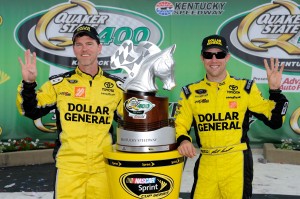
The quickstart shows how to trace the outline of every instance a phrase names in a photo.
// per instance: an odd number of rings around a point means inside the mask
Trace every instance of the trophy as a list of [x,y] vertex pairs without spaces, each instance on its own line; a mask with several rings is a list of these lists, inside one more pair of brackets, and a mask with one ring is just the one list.
[[170,90],[175,87],[174,72],[175,63],[173,57],[176,46],[175,44],[163,50],[151,42],[145,41],[141,42],[134,48],[132,41],[126,39],[111,57],[111,65],[112,69],[124,69],[128,75],[121,86],[124,91],[123,98],[124,102],[123,113],[123,118],[118,121],[116,150],[127,152],[155,152],[170,151],[176,149],[176,143],[174,121],[169,118],[168,109],[169,103],[167,97],[156,96],[158,89],[155,81],[158,77],[163,83],[163,89]]

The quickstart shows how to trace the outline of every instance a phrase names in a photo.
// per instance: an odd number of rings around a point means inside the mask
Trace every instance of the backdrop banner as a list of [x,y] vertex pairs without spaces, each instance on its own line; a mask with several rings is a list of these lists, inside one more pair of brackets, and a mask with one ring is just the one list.
[[263,58],[278,57],[285,66],[281,88],[290,102],[283,128],[272,130],[254,117],[251,117],[251,127],[248,134],[252,144],[261,144],[267,142],[280,143],[282,139],[291,139],[298,143],[300,136],[299,120],[300,108],[299,101],[300,79],[300,5],[295,1],[276,1],[266,0],[248,1],[242,0],[214,1],[198,1],[114,0],[94,0],[86,1],[72,0],[68,1],[56,0],[47,1],[25,0],[2,0],[0,8],[0,94],[1,98],[0,109],[0,137],[2,141],[10,139],[20,139],[26,137],[42,140],[52,141],[57,137],[54,110],[44,117],[34,121],[19,114],[16,107],[16,97],[17,87],[22,78],[18,57],[24,58],[24,50],[29,49],[37,53],[38,87],[48,80],[49,76],[72,70],[76,67],[77,62],[73,53],[71,37],[74,30],[82,24],[87,24],[96,28],[104,48],[99,56],[99,63],[105,71],[121,76],[127,73],[119,69],[114,71],[110,66],[110,57],[125,40],[131,40],[136,47],[142,41],[150,41],[163,49],[176,43],[176,50],[173,56],[176,62],[175,71],[176,86],[172,91],[163,90],[161,81],[157,80],[159,88],[158,95],[169,97],[169,114],[173,118],[181,87],[200,80],[204,77],[205,71],[200,60],[201,42],[203,38],[211,34],[220,34],[227,39],[232,59],[226,64],[230,74],[241,78],[254,79],[262,91],[262,96],[269,98],[266,72],[263,65]]

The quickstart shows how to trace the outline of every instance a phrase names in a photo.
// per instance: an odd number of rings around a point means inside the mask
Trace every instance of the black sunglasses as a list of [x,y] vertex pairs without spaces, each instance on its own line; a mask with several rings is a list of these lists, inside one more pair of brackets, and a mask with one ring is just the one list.
[[206,59],[212,59],[213,57],[214,54],[216,58],[217,59],[224,59],[226,57],[227,53],[223,51],[219,52],[202,52],[202,56]]

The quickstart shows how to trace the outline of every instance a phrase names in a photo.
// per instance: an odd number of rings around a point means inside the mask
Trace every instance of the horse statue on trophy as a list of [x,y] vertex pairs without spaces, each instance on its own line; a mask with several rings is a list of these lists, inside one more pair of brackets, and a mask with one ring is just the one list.
[[111,57],[111,69],[122,69],[126,71],[128,75],[123,83],[122,88],[126,91],[128,90],[144,92],[156,92],[158,88],[155,81],[156,77],[160,79],[163,83],[163,88],[167,90],[171,90],[175,87],[174,72],[175,60],[174,62],[173,56],[176,46],[175,44],[161,51],[160,48],[154,44],[148,41],[144,41],[140,42],[138,46],[134,50],[134,46],[131,40],[125,40],[122,44],[117,50]]

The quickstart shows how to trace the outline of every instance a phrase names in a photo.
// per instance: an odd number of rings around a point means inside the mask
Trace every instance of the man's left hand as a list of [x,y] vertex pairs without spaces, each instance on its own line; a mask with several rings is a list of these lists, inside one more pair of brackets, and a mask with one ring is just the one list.
[[284,63],[283,65],[282,63],[279,69],[279,62],[278,58],[276,58],[276,62],[274,58],[270,58],[270,66],[268,63],[267,59],[264,59],[264,65],[267,72],[267,76],[268,80],[269,88],[272,90],[280,89],[282,76],[283,71],[284,67]]

